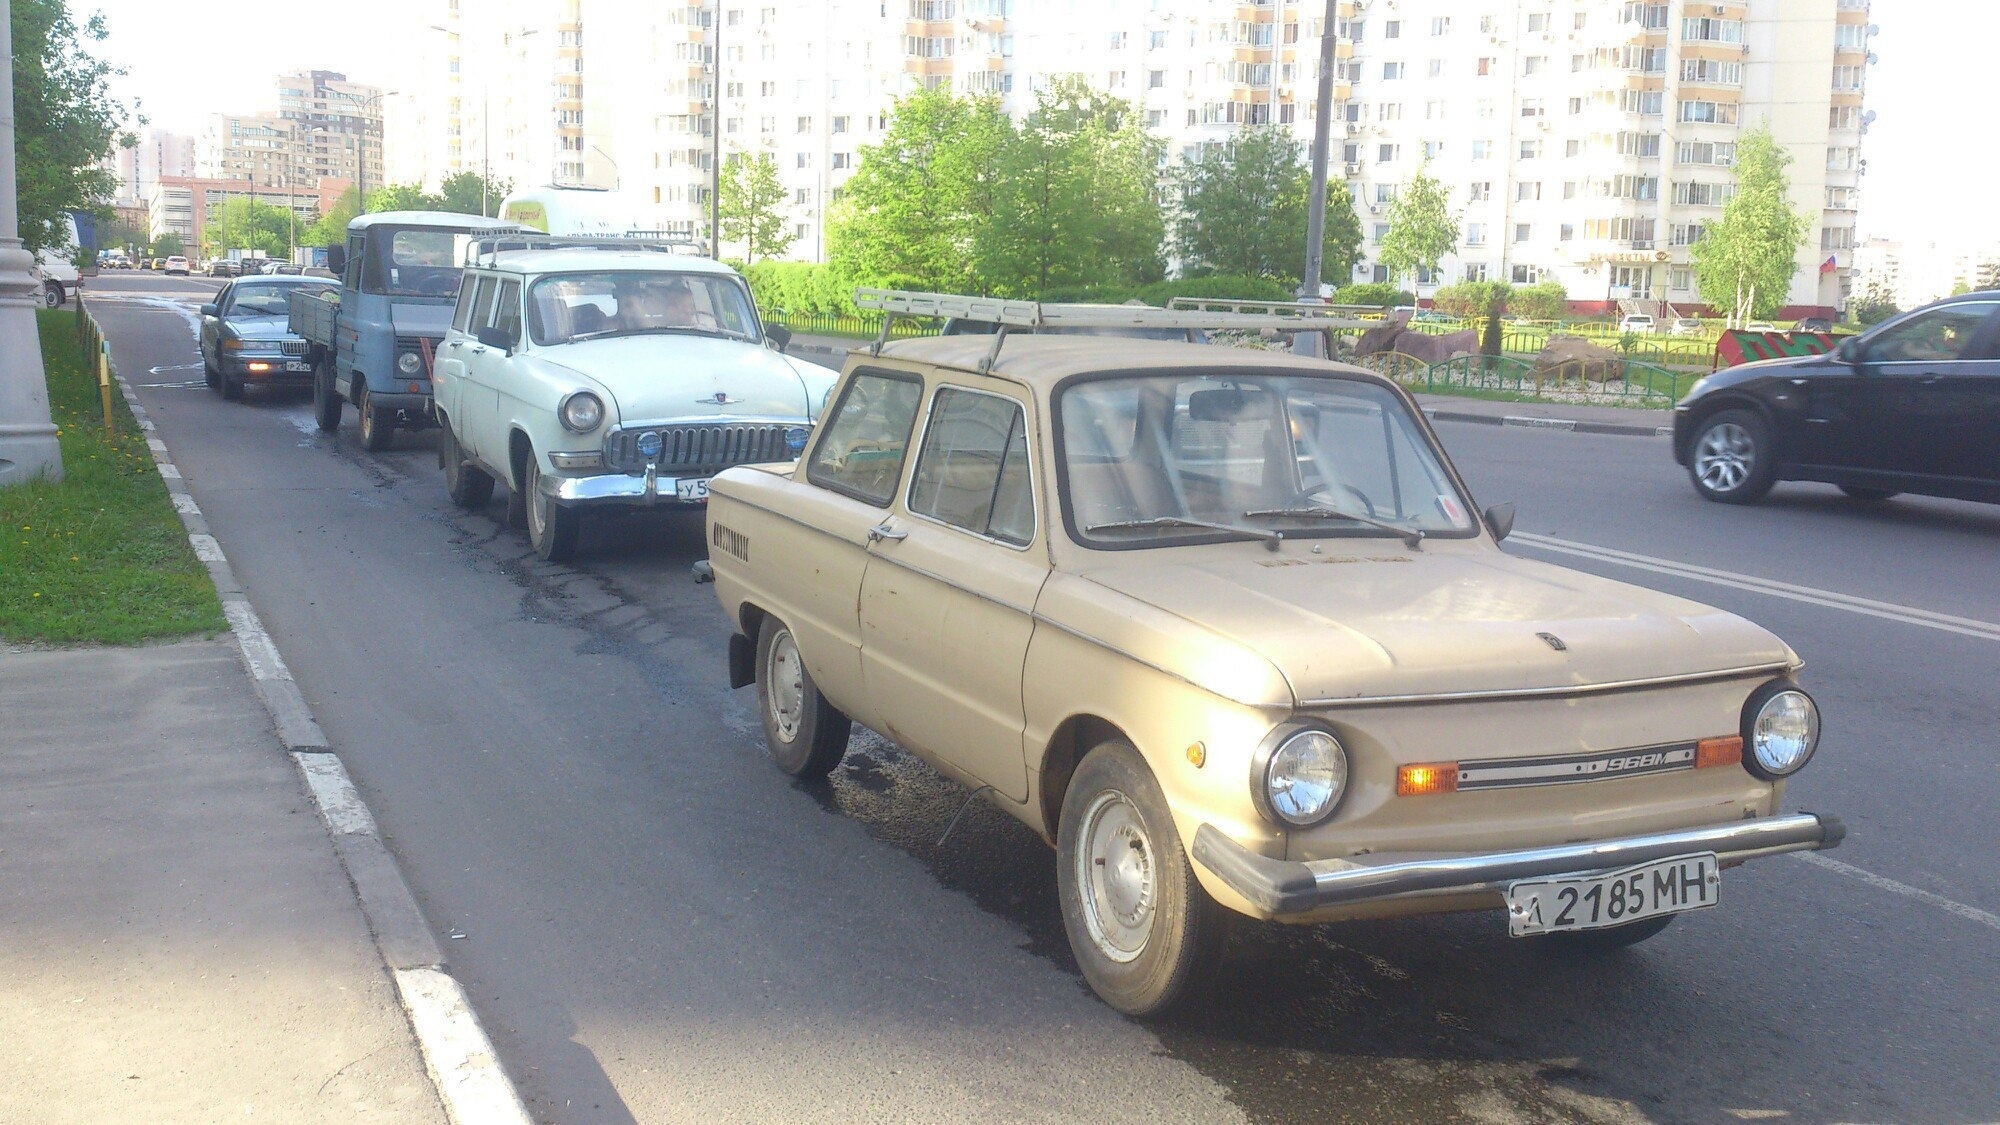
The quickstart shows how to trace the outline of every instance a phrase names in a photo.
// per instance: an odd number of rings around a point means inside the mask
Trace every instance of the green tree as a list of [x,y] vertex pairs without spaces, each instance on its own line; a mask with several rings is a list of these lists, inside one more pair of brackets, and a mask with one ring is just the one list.
[[226,201],[218,214],[204,229],[205,247],[212,257],[232,249],[261,250],[272,257],[282,256],[288,253],[294,220],[285,209],[245,198],[237,198]]
[[367,213],[378,213],[392,211],[436,211],[445,209],[443,197],[425,192],[416,184],[389,184],[368,195],[365,208]]
[[362,212],[361,196],[358,187],[351,186],[337,198],[332,208],[320,215],[316,222],[300,234],[300,244],[308,246],[331,246],[345,242],[347,225]]
[[1708,225],[1690,251],[1699,293],[1705,303],[1728,311],[1729,323],[1736,328],[1755,319],[1771,317],[1783,305],[1797,267],[1797,255],[1809,231],[1809,219],[1790,205],[1785,167],[1792,157],[1776,143],[1767,127],[1760,127],[1740,135],[1735,156],[1735,190],[1717,222]]
[[[1242,133],[1208,159],[1183,161],[1173,177],[1181,199],[1174,221],[1174,243],[1185,274],[1219,273],[1248,275],[1293,281],[1300,276],[1305,254],[1312,173],[1303,147],[1281,127],[1265,127]],[[1322,253],[1323,277],[1349,278],[1361,244],[1361,228],[1345,183],[1330,181]]]
[[[478,172],[463,171],[445,178],[441,183],[438,210],[462,214],[494,216],[498,214],[501,202],[512,190],[512,181],[496,177],[488,183]],[[482,186],[485,201],[482,209]]]
[[1033,297],[1056,287],[1079,284],[1153,281],[1162,276],[1163,212],[1156,191],[1161,142],[1145,132],[1130,104],[1098,91],[1074,76],[1059,78],[1038,92],[1036,107],[1002,144],[991,212],[978,225],[973,252],[979,276],[989,290],[1003,295]]
[[941,88],[915,92],[897,103],[880,144],[861,148],[859,163],[832,212],[828,232],[828,257],[838,273],[860,284],[960,292],[977,287],[971,260],[975,235],[990,204],[999,152],[1013,130],[996,98],[957,97]]
[[780,180],[777,162],[770,152],[754,155],[732,154],[725,164],[720,180],[719,215],[723,240],[743,244],[747,263],[782,255],[795,239],[787,228],[785,210],[787,191]]
[[1460,232],[1459,217],[1450,210],[1447,188],[1427,173],[1428,161],[1420,165],[1410,181],[1402,187],[1388,208],[1388,230],[1381,243],[1379,257],[1394,282],[1421,274],[1435,276],[1440,260],[1457,249]]
[[178,256],[185,253],[185,243],[178,233],[168,232],[153,241],[150,248],[151,256],[160,257]]
[[69,16],[64,0],[12,0],[10,11],[20,236],[29,251],[61,247],[68,242],[67,210],[93,210],[108,218],[104,202],[116,192],[116,177],[100,165],[118,143],[130,147],[135,140],[119,133],[118,123],[126,118],[126,109],[109,95],[109,80],[119,72],[90,54],[86,45],[104,40],[107,31],[102,15],[94,14],[80,25]]

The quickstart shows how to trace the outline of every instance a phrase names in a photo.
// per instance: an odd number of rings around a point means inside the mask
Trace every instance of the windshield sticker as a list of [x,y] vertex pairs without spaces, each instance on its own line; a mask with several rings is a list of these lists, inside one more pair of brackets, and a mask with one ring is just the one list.
[[1437,505],[1442,513],[1455,524],[1462,524],[1465,518],[1463,510],[1455,496],[1441,494],[1436,497]]

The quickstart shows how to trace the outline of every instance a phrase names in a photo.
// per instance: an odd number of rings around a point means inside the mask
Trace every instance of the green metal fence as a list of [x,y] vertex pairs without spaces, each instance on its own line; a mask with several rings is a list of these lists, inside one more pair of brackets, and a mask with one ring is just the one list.
[[1646,405],[1667,406],[1679,400],[1701,373],[1673,371],[1658,365],[1636,361],[1606,364],[1569,363],[1545,369],[1517,356],[1460,356],[1433,365],[1403,353],[1383,353],[1358,359],[1358,364],[1392,379],[1416,393],[1502,392],[1537,398],[1561,394],[1584,394]]
[[[764,311],[766,320],[772,324],[781,325],[796,333],[871,339],[880,334],[882,321],[880,317],[842,314],[797,314],[773,309]],[[892,338],[902,338],[935,335],[939,329],[935,324],[909,318],[898,318],[892,328]]]

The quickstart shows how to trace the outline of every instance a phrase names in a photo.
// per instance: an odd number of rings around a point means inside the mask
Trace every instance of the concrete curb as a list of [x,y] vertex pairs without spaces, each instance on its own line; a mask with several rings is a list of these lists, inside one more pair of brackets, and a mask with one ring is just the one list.
[[113,378],[143,433],[195,555],[209,570],[241,657],[279,737],[311,793],[383,959],[393,978],[410,1027],[448,1118],[457,1125],[526,1125],[531,1119],[510,1077],[506,1074],[462,987],[450,975],[435,937],[376,824],[258,616],[147,413],[113,363]]
[[[1563,430],[1578,433],[1621,436],[1667,437],[1672,435],[1672,426],[1652,426],[1524,415],[1495,415],[1428,405],[1423,407],[1424,413],[1433,420],[1478,424]],[[835,367],[844,362],[850,351],[865,348],[865,343],[857,342],[853,349],[840,349],[817,344],[793,344],[787,353],[816,361],[831,361]]]

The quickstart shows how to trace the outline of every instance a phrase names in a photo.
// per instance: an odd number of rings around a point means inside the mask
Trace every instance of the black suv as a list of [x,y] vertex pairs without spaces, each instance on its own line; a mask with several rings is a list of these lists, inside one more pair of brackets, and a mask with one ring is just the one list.
[[1780,479],[1834,483],[1855,499],[1878,501],[1902,492],[2000,503],[2000,290],[1950,297],[1888,321],[1862,335],[1845,338],[1831,354],[1753,361],[1700,379],[1676,408],[1672,451],[1702,496],[1720,503],[1750,503],[1762,498]]

